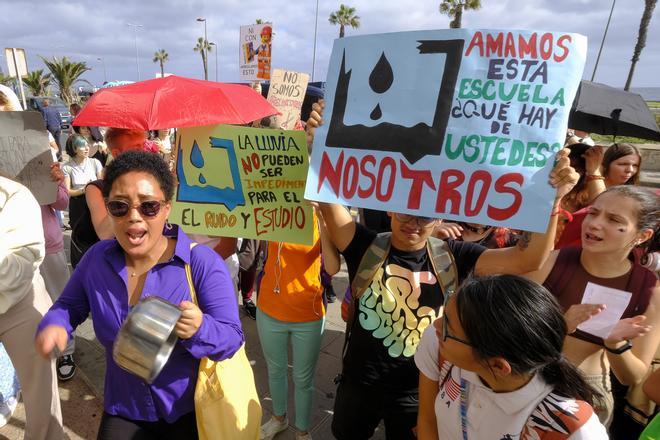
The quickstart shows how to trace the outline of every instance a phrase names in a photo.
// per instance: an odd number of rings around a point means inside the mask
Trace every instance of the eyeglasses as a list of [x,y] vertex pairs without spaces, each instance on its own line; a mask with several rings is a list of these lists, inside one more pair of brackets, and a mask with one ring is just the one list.
[[472,345],[471,343],[465,340],[455,336],[449,334],[448,325],[448,320],[446,310],[446,306],[451,295],[445,295],[443,306],[443,310],[442,325],[443,333],[442,342],[446,342],[447,339],[451,339],[458,342],[471,347]]
[[165,201],[160,201],[154,200],[144,201],[136,205],[132,205],[127,202],[119,200],[106,201],[106,207],[109,214],[114,217],[119,218],[126,216],[131,208],[136,208],[142,216],[150,218],[157,216],[160,210],[162,205],[166,203]]
[[430,217],[423,217],[400,213],[395,213],[394,215],[398,221],[403,223],[407,223],[413,220],[416,220],[418,226],[425,227],[432,223],[437,219]]

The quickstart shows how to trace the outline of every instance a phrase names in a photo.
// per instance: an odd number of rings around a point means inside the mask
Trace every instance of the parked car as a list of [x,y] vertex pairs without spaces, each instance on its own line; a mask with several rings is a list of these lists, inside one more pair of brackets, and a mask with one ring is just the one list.
[[54,107],[60,115],[62,129],[67,129],[71,126],[72,118],[69,108],[65,102],[59,98],[55,97],[48,97],[39,96],[35,97],[26,97],[26,102],[29,109],[39,111],[43,108],[43,100],[48,99],[51,107]]

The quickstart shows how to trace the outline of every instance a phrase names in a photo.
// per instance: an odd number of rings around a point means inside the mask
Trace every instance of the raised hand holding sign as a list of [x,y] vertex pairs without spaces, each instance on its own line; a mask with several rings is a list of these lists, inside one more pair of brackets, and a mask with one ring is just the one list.
[[305,198],[354,206],[536,231],[545,231],[556,191],[547,182],[564,139],[570,103],[577,90],[586,55],[586,38],[576,34],[524,31],[423,31],[344,38],[335,42],[329,68],[325,112],[326,122],[316,132]]

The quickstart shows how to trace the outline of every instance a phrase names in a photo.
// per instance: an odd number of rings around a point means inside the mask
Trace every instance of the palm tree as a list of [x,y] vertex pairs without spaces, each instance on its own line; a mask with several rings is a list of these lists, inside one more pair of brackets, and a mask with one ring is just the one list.
[[638,33],[637,43],[636,43],[631,61],[631,64],[624,90],[629,91],[637,61],[639,61],[640,55],[646,43],[648,28],[652,17],[653,11],[657,3],[657,0],[645,0],[645,8],[642,16]]
[[84,62],[76,62],[70,60],[65,56],[61,58],[53,57],[52,59],[48,59],[41,57],[44,63],[51,73],[54,80],[58,84],[60,98],[70,105],[76,101],[77,95],[72,88],[77,82],[84,82],[91,85],[88,81],[80,78],[85,72],[91,70]]
[[463,10],[476,10],[481,8],[481,0],[445,0],[440,4],[439,9],[441,13],[447,15],[452,18],[452,20],[449,27],[453,29],[456,28],[461,28]]
[[168,61],[169,54],[163,49],[159,49],[161,50],[155,52],[154,55],[153,62],[155,63],[159,62],[160,64],[161,73],[161,77],[164,77],[164,63]]
[[2,73],[0,73],[0,84],[10,87],[15,81],[15,78],[5,75]]
[[196,45],[193,50],[196,52],[200,52],[202,58],[204,71],[204,78],[208,80],[207,54],[212,51],[212,45],[208,44],[210,43],[202,37],[199,37]]
[[355,29],[359,28],[360,24],[360,17],[355,14],[356,8],[347,6],[341,3],[340,9],[330,14],[329,18],[329,22],[334,25],[339,25],[340,27],[339,38],[343,38],[345,34],[345,26],[349,26]]
[[22,80],[24,85],[27,87],[29,93],[33,96],[47,96],[50,94],[49,87],[52,79],[51,74],[48,73],[44,74],[44,69],[40,69],[28,73]]
[[264,23],[263,19],[256,19],[256,24],[264,24]]

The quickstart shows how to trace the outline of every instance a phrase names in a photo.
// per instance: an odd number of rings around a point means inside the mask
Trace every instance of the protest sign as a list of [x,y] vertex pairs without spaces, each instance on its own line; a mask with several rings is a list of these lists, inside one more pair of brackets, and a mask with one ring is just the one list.
[[180,225],[188,233],[250,238],[305,244],[312,244],[313,218],[311,205],[303,200],[303,195],[308,163],[306,140],[304,131],[287,131],[220,125],[180,129],[178,134],[176,166],[178,182],[169,221]]
[[14,112],[0,112],[0,171],[24,185],[30,190],[41,205],[47,205],[55,202],[57,195],[57,184],[52,181],[50,173],[51,166],[54,162],[42,116],[39,112],[18,111]]
[[270,80],[271,53],[272,27],[271,23],[240,26],[239,54],[239,67],[240,79],[248,81],[266,80]]
[[270,117],[270,128],[289,130],[293,129],[296,123],[300,118],[302,105],[305,97],[307,85],[309,80],[308,74],[278,69],[274,69],[269,88],[267,100],[281,113]]
[[316,132],[305,196],[309,199],[489,225],[497,225],[532,231],[545,231],[555,192],[547,182],[556,152],[562,148],[570,107],[581,79],[586,53],[586,38],[577,34],[553,32],[480,30],[456,30],[422,31],[352,37],[335,40],[328,71],[324,124]]

